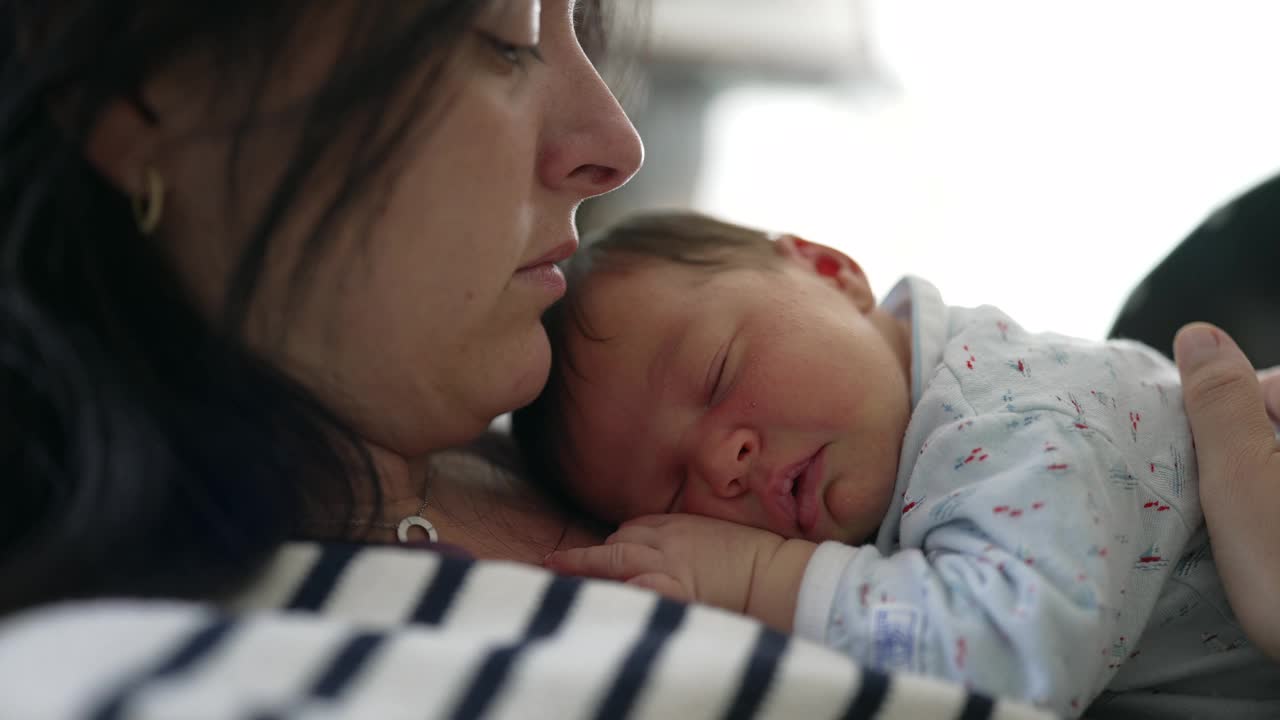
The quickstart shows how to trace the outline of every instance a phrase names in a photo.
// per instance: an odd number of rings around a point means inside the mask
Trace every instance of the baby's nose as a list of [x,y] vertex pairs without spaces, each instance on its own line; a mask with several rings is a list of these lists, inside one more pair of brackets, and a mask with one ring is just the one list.
[[705,452],[703,474],[705,480],[717,496],[728,498],[737,497],[749,490],[748,477],[752,466],[759,451],[759,440],[752,431],[741,429],[731,433],[717,442],[711,443]]

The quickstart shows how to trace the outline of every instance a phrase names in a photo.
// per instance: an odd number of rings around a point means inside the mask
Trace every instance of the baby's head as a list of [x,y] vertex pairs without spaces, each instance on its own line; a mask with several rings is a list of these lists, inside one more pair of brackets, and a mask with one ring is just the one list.
[[535,402],[515,415],[515,434],[536,476],[547,479],[590,514],[613,524],[652,513],[681,512],[710,516],[767,529],[787,537],[858,542],[868,538],[881,521],[892,496],[902,439],[909,417],[909,342],[906,328],[878,307],[862,270],[841,252],[790,236],[774,236],[689,213],[643,214],[611,228],[588,244],[568,265],[569,292],[544,318],[554,350],[550,383]]

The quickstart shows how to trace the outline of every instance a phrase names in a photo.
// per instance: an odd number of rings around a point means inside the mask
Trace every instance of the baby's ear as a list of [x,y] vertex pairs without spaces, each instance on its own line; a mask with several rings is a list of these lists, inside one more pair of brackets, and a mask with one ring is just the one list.
[[786,261],[791,262],[825,279],[845,294],[862,313],[870,312],[875,306],[875,299],[864,272],[857,263],[839,250],[803,239],[794,235],[782,235],[775,238],[775,249]]

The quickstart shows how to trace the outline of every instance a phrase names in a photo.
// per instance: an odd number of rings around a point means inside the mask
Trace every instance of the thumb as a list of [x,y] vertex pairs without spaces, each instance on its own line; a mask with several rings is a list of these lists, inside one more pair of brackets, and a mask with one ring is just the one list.
[[1277,432],[1280,432],[1280,365],[1258,373],[1258,378],[1264,394],[1266,408],[1271,420],[1277,427]]
[[1262,392],[1255,371],[1241,350],[1225,332],[1209,324],[1194,323],[1181,329],[1174,340],[1174,352],[1182,379],[1185,405],[1194,438],[1203,483],[1226,488],[1238,483],[1247,483],[1262,472],[1269,456],[1275,448],[1275,433],[1264,407]]

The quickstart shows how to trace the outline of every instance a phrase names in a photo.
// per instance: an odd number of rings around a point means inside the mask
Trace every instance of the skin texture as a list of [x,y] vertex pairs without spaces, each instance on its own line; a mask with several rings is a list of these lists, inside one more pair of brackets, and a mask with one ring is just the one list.
[[1280,456],[1274,424],[1280,422],[1280,374],[1269,372],[1259,378],[1235,342],[1219,328],[1198,322],[1182,329],[1175,340],[1175,354],[1182,377],[1185,404],[1196,442],[1202,507],[1213,544],[1215,558],[1233,610],[1251,640],[1274,659],[1280,660],[1280,618],[1274,598],[1280,597],[1280,561],[1276,552],[1280,545]]
[[548,556],[544,564],[557,572],[607,578],[650,589],[684,602],[698,602],[749,615],[783,632],[791,632],[799,590],[805,569],[817,545],[803,539],[786,539],[768,531],[703,516],[678,514],[648,516],[629,521],[599,546],[563,549]]
[[[778,267],[706,271],[648,261],[589,279],[584,298],[585,318],[601,342],[582,337],[569,340],[575,371],[568,376],[571,488],[588,509],[622,525],[603,545],[553,553],[545,565],[560,572],[609,578],[652,589],[679,600],[702,602],[751,615],[782,631],[790,631],[805,567],[820,540],[861,541],[871,536],[890,502],[903,435],[909,418],[909,334],[904,324],[878,308],[861,268],[837,251],[788,236],[777,241]],[[799,487],[817,505],[816,522],[802,520],[801,500],[777,502],[779,478],[821,450]]]
[[[873,533],[890,501],[902,438],[909,418],[909,343],[905,327],[877,306],[866,279],[857,266],[834,250],[788,238],[777,242],[778,260],[771,270],[750,265],[710,271],[644,259],[590,277],[583,291],[584,315],[598,341],[572,333],[568,350],[575,371],[566,374],[569,486],[589,511],[615,524],[646,514],[678,512],[702,515],[766,529],[784,537],[859,542]],[[786,481],[820,452],[810,471],[790,485]],[[846,268],[842,274],[828,267],[836,259]],[[806,523],[804,505],[817,506]]]
[[[353,140],[341,135],[274,240],[262,284],[251,305],[247,332],[249,345],[309,388],[364,439],[382,475],[383,517],[396,518],[414,512],[421,501],[427,455],[477,436],[493,417],[531,400],[545,383],[551,355],[538,317],[564,290],[548,267],[528,269],[546,258],[561,259],[578,246],[573,217],[581,201],[622,186],[638,169],[644,156],[638,135],[577,42],[569,0],[493,2],[448,59],[428,113],[405,98],[394,104],[386,123],[409,117],[411,131],[386,173],[337,227],[335,239],[316,261],[306,283],[295,291],[290,285],[304,236],[325,209]],[[203,311],[217,318],[231,271],[251,224],[278,179],[297,124],[266,121],[246,139],[240,174],[223,184],[231,145],[226,129],[239,96],[233,88],[211,86],[204,58],[189,57],[145,84],[141,93],[160,121],[148,124],[131,103],[118,102],[105,114],[90,143],[90,157],[124,192],[139,194],[147,167],[160,172],[169,190],[158,235]],[[343,36],[344,8],[340,5],[305,22],[281,55],[291,60],[270,78],[263,112],[285,109],[328,73]],[[443,539],[466,544],[469,535],[456,528],[511,500],[492,494],[472,498],[465,479],[435,477],[426,518],[441,527]],[[485,534],[526,535],[522,511]],[[440,507],[468,508],[450,515]]]
[[[1257,374],[1229,335],[1210,325],[1199,323],[1185,327],[1175,339],[1175,353],[1182,379],[1186,408],[1197,444],[1201,499],[1219,568],[1233,611],[1253,642],[1274,659],[1280,660],[1280,634],[1273,600],[1280,594],[1280,564],[1275,560],[1280,534],[1274,519],[1280,512],[1280,387],[1280,371],[1274,369]],[[560,571],[614,578],[653,589],[678,599],[705,602],[752,615],[782,630],[790,631],[803,572],[816,546],[803,540],[786,540],[764,531],[700,517],[668,515],[640,518],[626,524],[600,547],[572,549],[550,555],[546,564]]]

